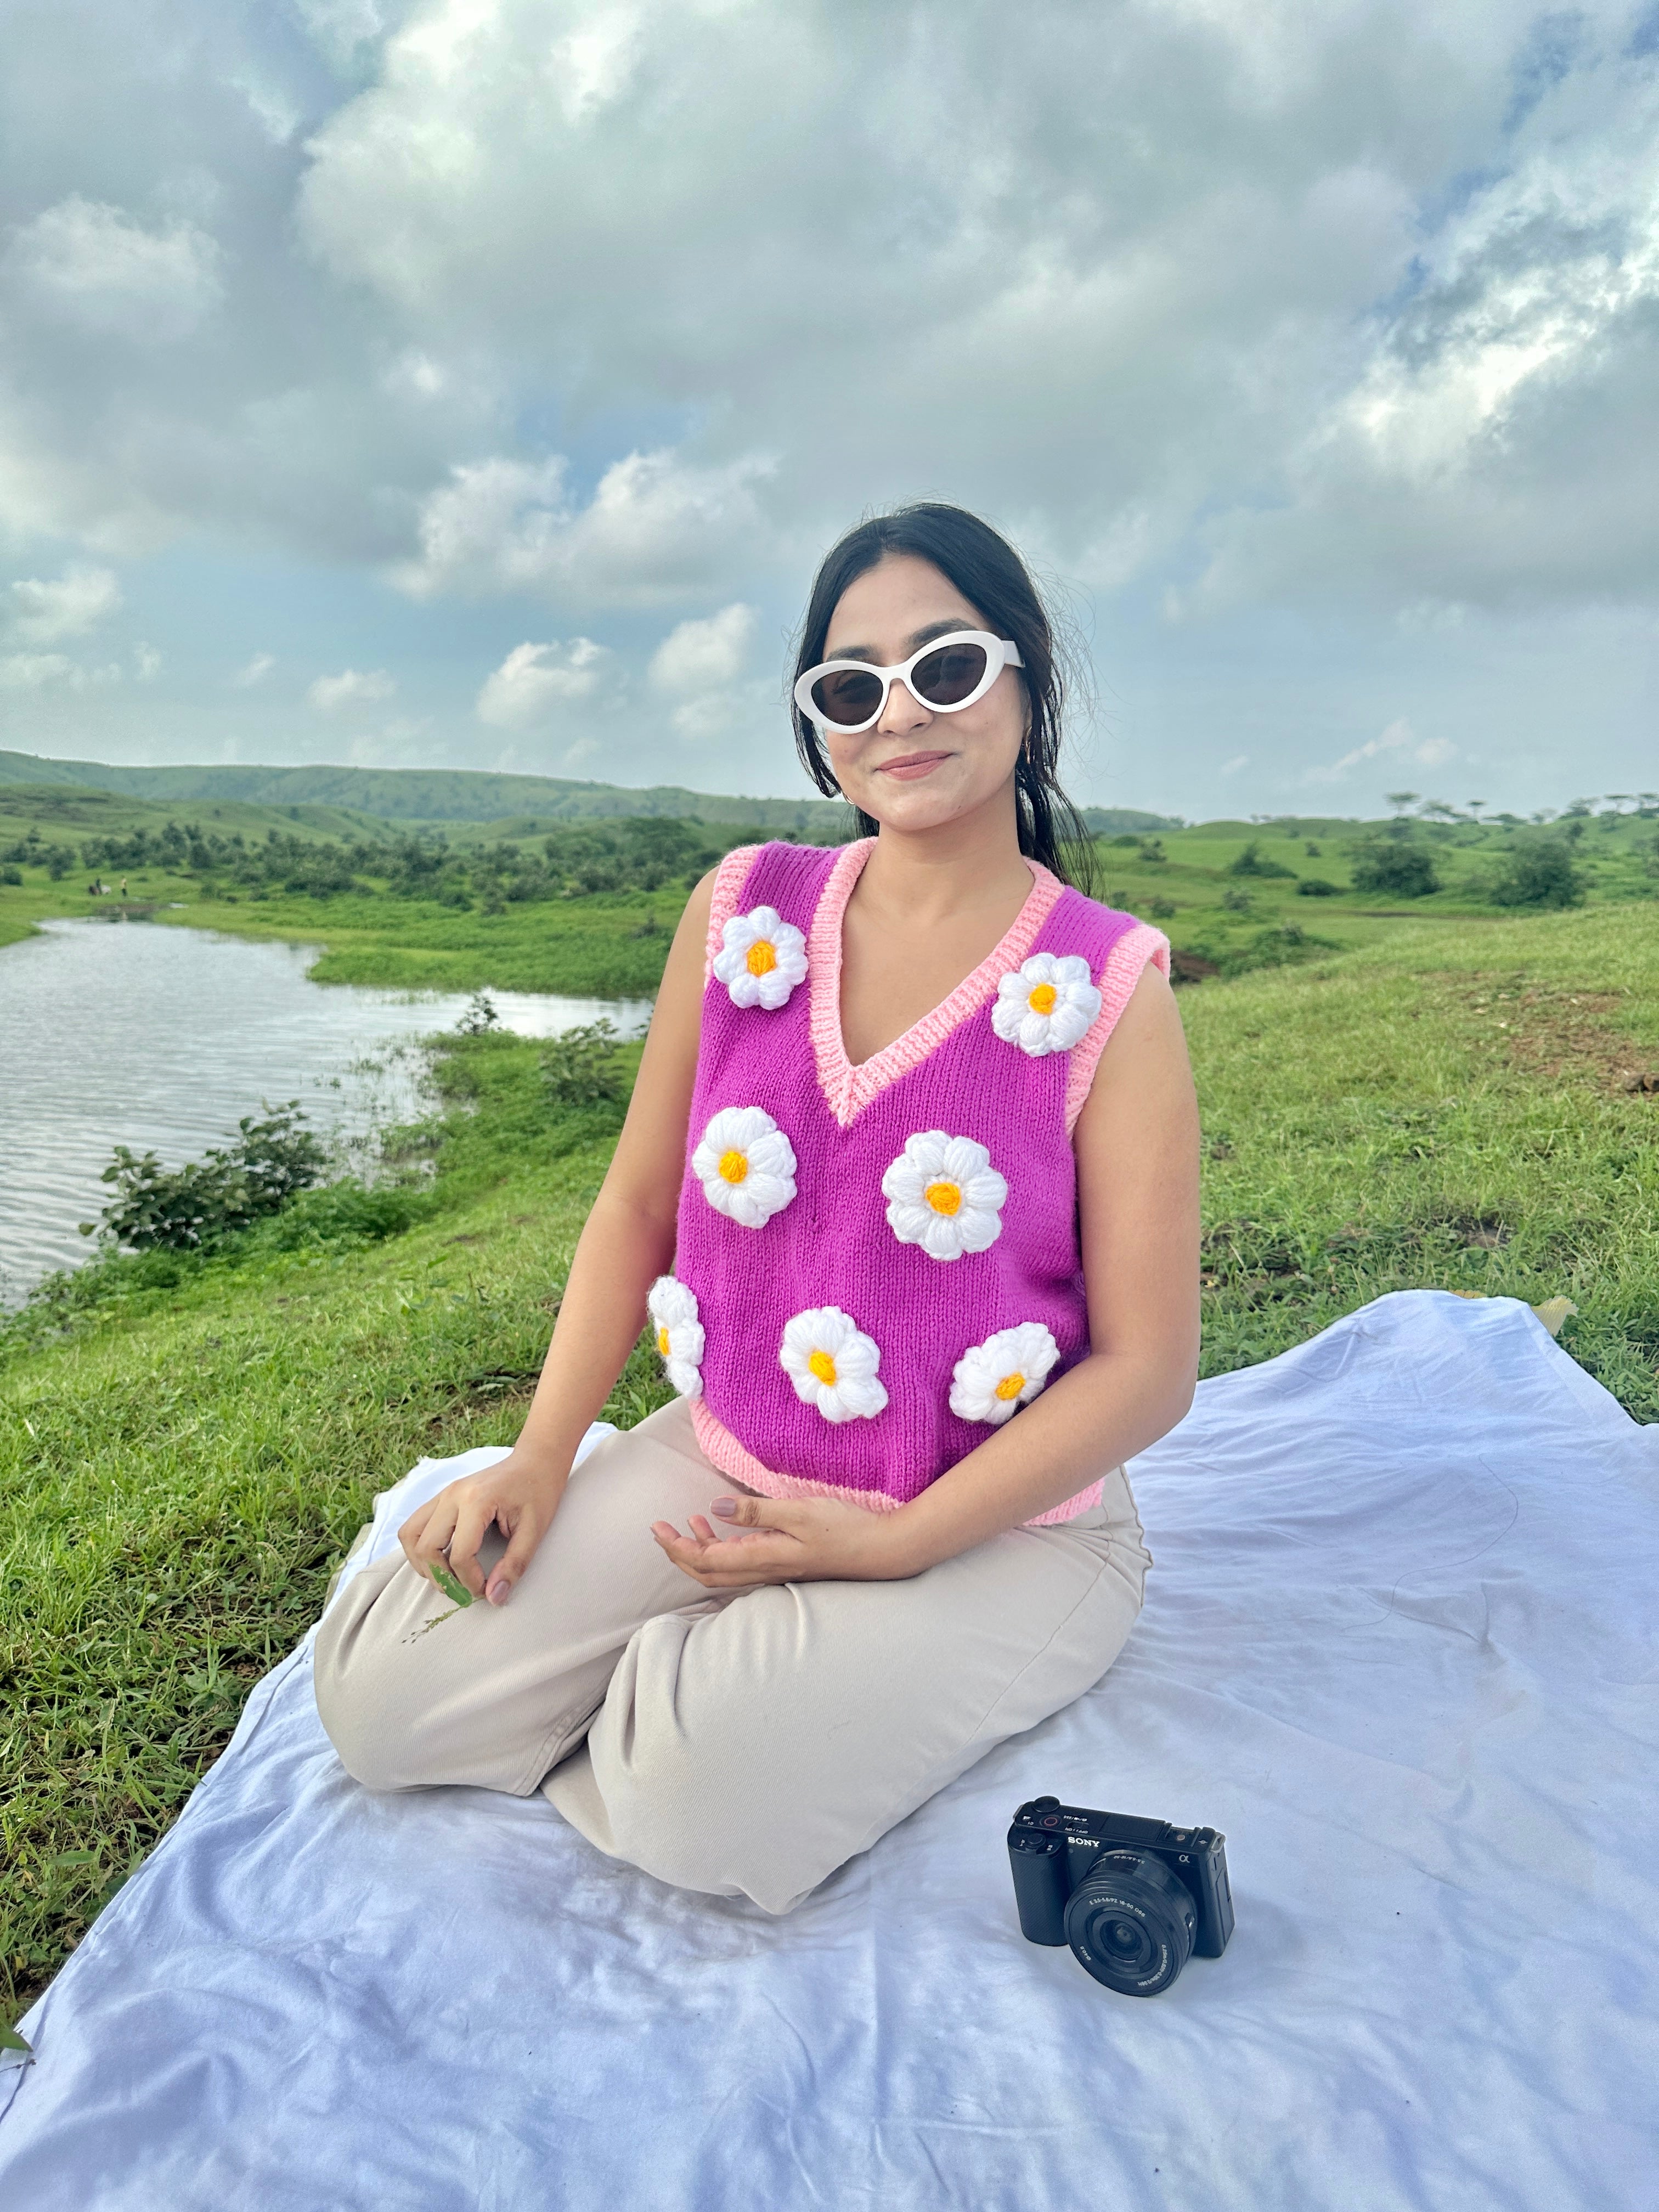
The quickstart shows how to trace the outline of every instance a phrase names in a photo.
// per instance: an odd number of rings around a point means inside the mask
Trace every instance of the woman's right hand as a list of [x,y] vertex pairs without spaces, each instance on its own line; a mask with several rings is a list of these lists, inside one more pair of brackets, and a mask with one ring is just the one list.
[[[505,1604],[553,1520],[568,1475],[546,1462],[515,1449],[505,1459],[474,1475],[453,1481],[399,1527],[398,1538],[410,1565],[441,1589],[434,1565],[460,1582],[474,1598],[483,1596],[493,1604]],[[493,1524],[508,1539],[506,1553],[489,1574],[488,1588],[477,1555],[483,1539]]]

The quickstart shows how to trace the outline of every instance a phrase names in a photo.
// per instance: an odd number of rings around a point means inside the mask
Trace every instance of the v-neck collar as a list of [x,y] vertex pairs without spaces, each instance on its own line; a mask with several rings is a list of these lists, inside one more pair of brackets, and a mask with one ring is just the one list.
[[884,1090],[914,1068],[994,995],[1001,976],[1022,965],[1065,888],[1048,869],[1027,858],[1033,888],[1008,930],[983,961],[940,1003],[890,1044],[857,1066],[851,1064],[845,1048],[840,1005],[845,914],[851,894],[877,843],[868,837],[849,844],[840,853],[825,881],[811,921],[808,942],[811,1032],[819,1086],[839,1126],[845,1128]]

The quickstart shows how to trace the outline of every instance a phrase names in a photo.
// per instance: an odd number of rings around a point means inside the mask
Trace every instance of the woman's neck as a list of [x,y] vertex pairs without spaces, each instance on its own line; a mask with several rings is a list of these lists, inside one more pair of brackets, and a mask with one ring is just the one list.
[[1029,865],[1020,854],[1012,788],[1004,805],[988,805],[957,820],[912,832],[882,825],[874,849],[861,872],[854,896],[866,914],[913,929],[935,928],[990,909],[1018,911],[1030,890],[1032,879]]

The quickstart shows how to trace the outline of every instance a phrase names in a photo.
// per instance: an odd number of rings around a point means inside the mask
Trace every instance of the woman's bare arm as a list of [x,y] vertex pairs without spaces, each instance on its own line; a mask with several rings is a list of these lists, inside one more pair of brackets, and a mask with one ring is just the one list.
[[510,1538],[507,1553],[491,1574],[487,1595],[503,1603],[554,1517],[580,1439],[605,1402],[643,1327],[649,1285],[672,1265],[675,1220],[698,1049],[705,951],[713,884],[712,873],[692,892],[671,946],[626,1119],[609,1170],[577,1243],[552,1338],[529,1413],[512,1455],[483,1474],[453,1483],[407,1521],[398,1533],[407,1559],[431,1579],[433,1565],[447,1551],[449,1569],[475,1596],[486,1593],[476,1553],[487,1528],[497,1523]]

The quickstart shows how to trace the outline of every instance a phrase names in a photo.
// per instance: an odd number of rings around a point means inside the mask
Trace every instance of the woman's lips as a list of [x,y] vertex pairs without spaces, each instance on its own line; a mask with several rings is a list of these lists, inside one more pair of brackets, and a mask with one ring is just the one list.
[[951,757],[948,752],[940,750],[920,753],[902,757],[882,763],[878,772],[904,781],[918,780],[927,774],[940,763]]

